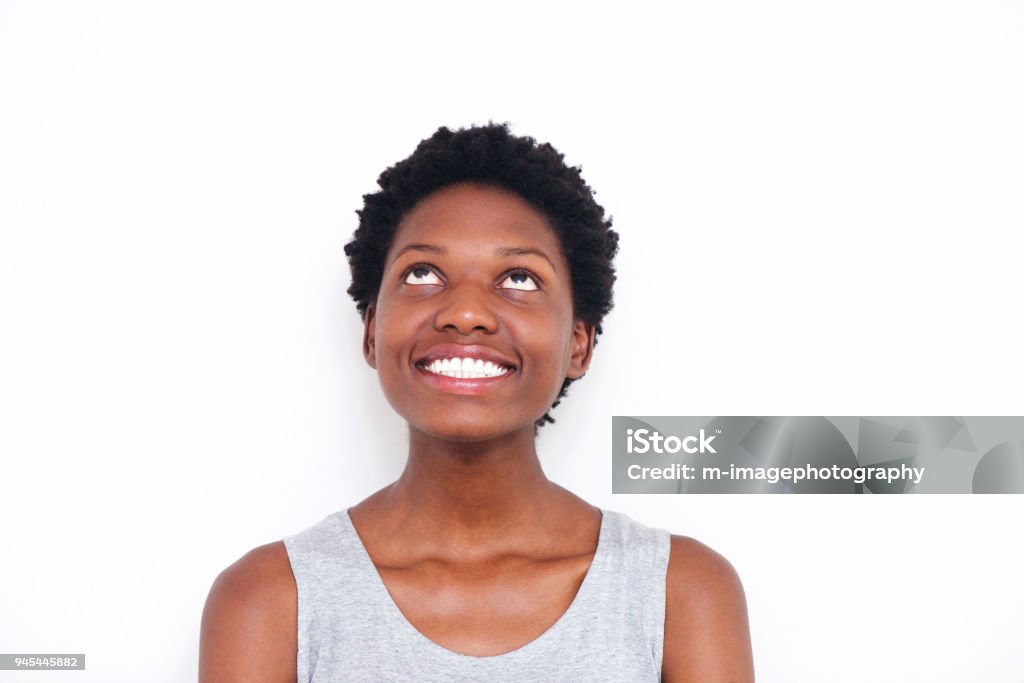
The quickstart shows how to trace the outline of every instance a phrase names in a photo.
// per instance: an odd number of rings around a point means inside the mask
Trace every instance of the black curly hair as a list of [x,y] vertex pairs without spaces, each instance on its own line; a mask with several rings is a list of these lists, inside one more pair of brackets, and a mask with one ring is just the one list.
[[[511,134],[508,124],[491,123],[452,131],[444,126],[419,144],[410,156],[387,169],[378,177],[379,192],[365,195],[363,208],[357,211],[360,222],[351,241],[344,248],[351,268],[352,282],[348,289],[362,318],[378,296],[387,254],[401,220],[417,203],[440,189],[460,182],[472,182],[512,191],[542,213],[554,229],[570,267],[574,317],[595,326],[596,336],[602,332],[601,321],[613,306],[612,291],[615,278],[613,259],[618,249],[618,234],[611,229],[612,221],[594,199],[592,190],[584,181],[578,167],[570,167],[550,144],[536,142],[533,138]],[[555,420],[549,414],[565,395],[572,380],[567,378],[551,408],[537,422],[538,427]]]

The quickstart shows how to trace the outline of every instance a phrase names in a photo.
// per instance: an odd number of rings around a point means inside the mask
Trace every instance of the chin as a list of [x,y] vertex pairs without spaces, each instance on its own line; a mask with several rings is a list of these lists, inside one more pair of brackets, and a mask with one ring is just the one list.
[[412,427],[435,438],[466,443],[486,441],[496,439],[527,430],[532,433],[534,428],[534,421],[524,424],[497,423],[493,420],[461,418],[453,415],[448,419],[423,423],[409,422]]

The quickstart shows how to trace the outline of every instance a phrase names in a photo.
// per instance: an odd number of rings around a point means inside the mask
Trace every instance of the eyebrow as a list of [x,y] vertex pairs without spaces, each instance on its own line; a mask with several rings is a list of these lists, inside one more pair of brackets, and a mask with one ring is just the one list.
[[396,253],[394,257],[391,261],[392,264],[403,254],[409,251],[416,251],[430,253],[440,254],[442,255],[447,254],[447,250],[442,247],[434,245],[422,243],[414,243],[404,247]]
[[529,247],[500,247],[495,250],[496,255],[505,257],[527,255],[535,255],[540,257],[547,261],[554,271],[558,273],[558,269],[551,259],[542,251],[538,249]]
[[[497,247],[494,252],[496,256],[507,257],[529,255],[534,255],[543,259],[549,263],[554,271],[558,273],[558,269],[552,260],[542,251],[538,249],[530,247]],[[413,243],[404,247],[397,252],[391,262],[392,264],[403,254],[409,251],[415,251],[443,255],[449,254],[447,249],[441,246],[423,243]]]

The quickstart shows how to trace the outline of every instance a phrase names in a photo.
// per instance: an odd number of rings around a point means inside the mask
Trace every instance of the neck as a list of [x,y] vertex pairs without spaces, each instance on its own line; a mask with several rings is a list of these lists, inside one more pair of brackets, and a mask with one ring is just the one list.
[[458,442],[441,440],[410,427],[410,445],[408,461],[400,478],[385,491],[385,505],[400,517],[420,525],[445,528],[449,533],[467,542],[490,537],[501,530],[518,529],[539,523],[544,515],[544,508],[565,491],[548,480],[543,471],[536,452],[534,431],[532,427],[488,441]]

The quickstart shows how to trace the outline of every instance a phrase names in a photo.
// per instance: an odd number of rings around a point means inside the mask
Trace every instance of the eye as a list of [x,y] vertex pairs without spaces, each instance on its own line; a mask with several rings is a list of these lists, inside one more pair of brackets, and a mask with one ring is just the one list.
[[532,291],[538,289],[537,283],[533,276],[526,272],[522,271],[516,271],[511,273],[503,280],[499,284],[499,288],[510,289],[524,291]]
[[416,285],[438,285],[443,284],[439,276],[430,267],[423,265],[418,265],[413,267],[408,271],[403,280],[405,284]]

